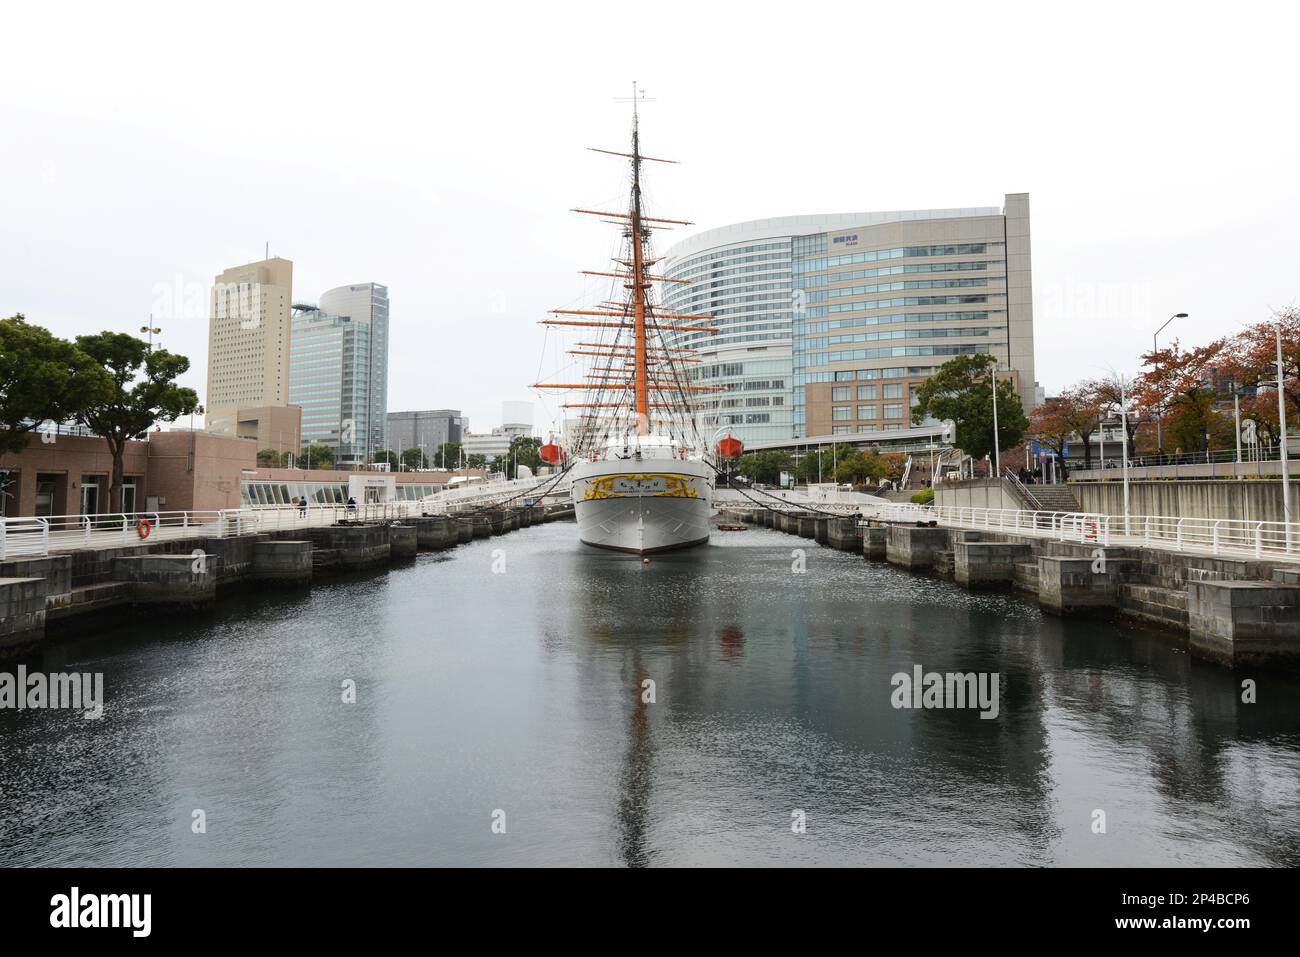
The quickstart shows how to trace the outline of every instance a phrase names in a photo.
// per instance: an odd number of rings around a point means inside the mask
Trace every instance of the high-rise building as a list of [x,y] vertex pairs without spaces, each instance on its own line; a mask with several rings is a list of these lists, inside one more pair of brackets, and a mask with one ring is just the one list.
[[353,389],[360,398],[358,407],[361,413],[356,421],[358,442],[368,453],[390,447],[386,437],[387,393],[388,387],[389,306],[388,287],[371,282],[339,287],[323,293],[320,298],[320,310],[325,313],[350,319],[359,331],[358,348],[363,350],[354,373]]
[[292,262],[278,257],[227,269],[215,278],[210,304],[207,388],[205,398],[207,424],[210,431],[233,433],[235,416],[239,408],[284,406],[288,403],[289,380],[288,369],[291,330]]
[[746,442],[906,429],[919,384],[955,354],[990,353],[997,357],[1000,376],[1010,378],[1028,409],[1039,400],[1034,370],[1028,194],[1007,194],[1004,207],[799,216],[749,222],[708,231],[668,249],[664,275],[690,282],[666,284],[664,306],[674,312],[712,314],[717,333],[680,333],[675,344],[697,347],[701,361],[690,375],[725,390],[699,398],[701,428],[707,432],[726,426]]
[[[370,283],[332,290],[321,297],[322,307],[296,306],[292,324],[289,401],[302,408],[302,445],[317,444],[333,448],[338,466],[357,466],[369,461],[374,452],[386,448],[387,288]],[[326,309],[325,303],[352,310],[352,314],[339,314]]]
[[458,443],[462,442],[461,422],[462,418],[460,410],[435,410],[392,412],[387,414],[387,439],[390,449],[400,455],[405,449],[422,448],[425,456],[432,460],[439,447],[446,443]]

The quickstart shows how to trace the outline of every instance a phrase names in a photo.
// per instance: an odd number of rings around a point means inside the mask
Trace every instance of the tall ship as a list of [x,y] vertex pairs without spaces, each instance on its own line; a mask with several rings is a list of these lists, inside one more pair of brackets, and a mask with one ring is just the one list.
[[[593,309],[554,309],[544,325],[597,330],[569,352],[588,368],[584,382],[534,384],[541,389],[583,390],[583,401],[562,408],[582,410],[564,448],[550,445],[550,455],[567,469],[580,539],[588,545],[642,555],[705,544],[709,538],[716,473],[713,454],[697,426],[692,395],[718,388],[691,381],[689,365],[700,361],[691,347],[669,347],[668,339],[682,332],[714,333],[711,316],[668,312],[658,307],[655,282],[680,282],[656,274],[652,237],[655,230],[693,224],[645,214],[641,167],[648,162],[674,162],[644,155],[640,150],[638,94],[633,86],[631,152],[593,151],[626,159],[630,166],[630,192],[625,210],[573,210],[617,226],[622,236],[620,250],[607,270],[582,272],[609,280],[610,296]],[[724,450],[735,455],[739,443],[728,437]]]

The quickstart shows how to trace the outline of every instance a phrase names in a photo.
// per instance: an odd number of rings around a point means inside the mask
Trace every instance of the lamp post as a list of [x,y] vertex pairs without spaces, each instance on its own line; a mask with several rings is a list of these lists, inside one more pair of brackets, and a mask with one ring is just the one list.
[[1129,487],[1127,425],[1126,381],[1123,375],[1119,375],[1120,397],[1122,460],[1123,500],[1125,535],[1130,535],[1130,510]]
[[996,376],[997,368],[997,360],[995,356],[992,366],[992,403],[994,460],[993,467],[994,477],[1001,478],[1000,467],[1000,454],[998,430],[997,391],[998,384]]
[[1289,476],[1287,432],[1285,410],[1282,350],[1280,333],[1281,329],[1280,321],[1275,327],[1277,386],[1280,443],[1280,461],[1282,478],[1283,514],[1285,525],[1285,545],[1287,553],[1291,551],[1292,541],[1292,531],[1290,521]]
[[[1158,351],[1158,346],[1157,342],[1158,334],[1175,319],[1180,318],[1187,318],[1188,314],[1183,311],[1172,316],[1161,325],[1153,334],[1153,354]],[[1163,454],[1161,426],[1161,419],[1157,412],[1157,454]]]
[[153,336],[162,332],[161,327],[152,326],[152,315],[150,315],[150,325],[141,326],[139,330],[141,334],[148,334],[148,348],[151,353],[152,345]]

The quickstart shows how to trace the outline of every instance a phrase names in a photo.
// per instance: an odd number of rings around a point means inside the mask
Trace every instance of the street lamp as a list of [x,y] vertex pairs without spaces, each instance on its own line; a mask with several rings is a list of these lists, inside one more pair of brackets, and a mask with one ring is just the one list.
[[[1188,314],[1183,311],[1172,316],[1161,325],[1153,334],[1153,354],[1158,351],[1157,337],[1159,333],[1175,319],[1180,318],[1187,318]],[[1163,453],[1161,426],[1161,419],[1157,412],[1157,450],[1159,454]]]
[[[153,336],[162,332],[161,327],[146,325],[140,327],[139,333],[144,334],[148,334],[148,346],[150,353],[152,350],[153,341]],[[150,316],[150,322],[152,322],[152,316]]]

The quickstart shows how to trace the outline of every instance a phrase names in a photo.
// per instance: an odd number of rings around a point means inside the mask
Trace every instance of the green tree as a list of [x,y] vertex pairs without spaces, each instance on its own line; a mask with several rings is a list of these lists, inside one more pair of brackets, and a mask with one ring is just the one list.
[[466,456],[465,461],[466,468],[473,469],[481,469],[486,467],[487,463],[485,454],[479,453],[475,453]]
[[278,451],[274,449],[263,449],[258,451],[257,456],[257,466],[267,468],[278,468],[285,466],[289,452],[282,454]]
[[333,469],[335,462],[335,449],[329,446],[317,444],[309,444],[302,449],[297,458],[298,467],[306,469]]
[[391,471],[396,471],[398,468],[399,460],[397,454],[390,450],[384,449],[373,453],[370,460],[372,464],[387,463]]
[[736,471],[753,482],[768,484],[779,484],[781,473],[791,471],[792,461],[788,453],[778,450],[770,450],[749,453],[742,456],[736,466]]
[[77,347],[101,366],[111,379],[111,389],[81,410],[78,417],[88,427],[107,442],[112,458],[109,498],[112,509],[120,511],[124,453],[128,440],[141,436],[157,421],[173,422],[179,417],[200,411],[198,396],[193,389],[177,385],[175,380],[189,369],[189,359],[160,348],[151,350],[148,343],[129,334],[105,331],[98,334],[76,337]]
[[501,469],[509,479],[517,477],[515,466],[526,466],[535,473],[542,464],[539,451],[542,442],[539,438],[528,436],[517,436],[512,438],[509,448],[498,460],[501,464]]
[[402,451],[400,458],[402,467],[409,471],[414,471],[427,467],[422,449],[418,448],[409,448]]
[[70,342],[58,338],[42,327],[28,324],[21,314],[0,321],[0,452],[19,452],[27,446],[29,431],[50,420],[56,423],[78,418],[92,403],[105,401],[112,393],[112,380],[96,361]]
[[439,446],[431,456],[431,462],[435,467],[445,469],[455,469],[459,467],[462,447],[460,443],[446,442]]
[[[995,359],[990,354],[959,355],[945,363],[923,383],[918,391],[918,403],[912,408],[912,422],[920,425],[928,416],[941,421],[951,420],[956,424],[957,442],[967,454],[980,458],[993,453],[993,399],[992,382]],[[1004,450],[1020,443],[1028,425],[1022,403],[1007,379],[1000,379],[997,384],[998,445]]]

